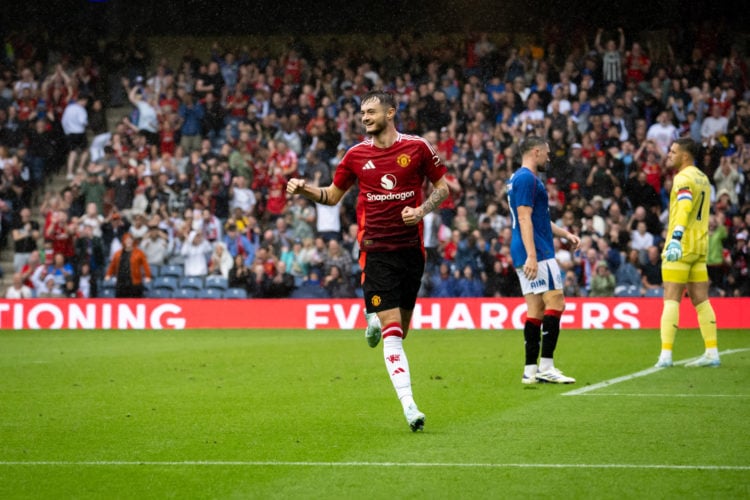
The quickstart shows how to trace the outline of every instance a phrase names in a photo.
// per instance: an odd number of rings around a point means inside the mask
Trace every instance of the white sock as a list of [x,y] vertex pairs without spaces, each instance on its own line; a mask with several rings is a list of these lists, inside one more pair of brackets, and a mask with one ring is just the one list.
[[659,359],[665,361],[671,361],[672,359],[672,351],[663,349],[662,348]]
[[705,353],[708,356],[713,358],[717,358],[719,357],[718,352],[718,348],[716,347],[712,347],[714,348],[706,348]]
[[534,364],[530,365],[525,365],[524,370],[524,375],[527,377],[535,377],[538,371],[538,365]]
[[543,372],[548,370],[554,368],[554,363],[552,358],[546,358],[542,357],[541,359],[540,357],[539,371]]
[[[397,335],[389,335],[383,339],[383,350],[386,367],[397,395],[405,411],[414,402],[412,391],[408,361],[403,346],[403,339]],[[389,325],[383,332],[392,331],[393,327]]]

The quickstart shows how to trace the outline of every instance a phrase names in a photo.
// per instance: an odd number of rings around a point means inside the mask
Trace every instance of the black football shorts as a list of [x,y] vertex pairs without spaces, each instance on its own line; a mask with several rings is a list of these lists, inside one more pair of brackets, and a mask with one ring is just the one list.
[[413,310],[420,287],[425,264],[424,252],[419,248],[411,248],[396,251],[380,252],[365,252],[363,291],[367,312],[375,312],[392,309],[397,307],[407,310]]

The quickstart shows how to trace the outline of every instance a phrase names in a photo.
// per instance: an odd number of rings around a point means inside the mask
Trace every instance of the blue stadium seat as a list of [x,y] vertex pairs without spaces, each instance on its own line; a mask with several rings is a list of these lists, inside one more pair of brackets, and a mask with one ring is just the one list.
[[153,264],[155,265],[149,265],[149,267],[151,271],[152,279],[159,276],[160,274],[161,266],[159,265]]
[[189,277],[184,277],[179,280],[179,288],[188,288],[192,289],[197,290],[203,289],[204,285],[203,277],[197,276],[187,276]]
[[171,298],[172,294],[171,290],[164,288],[156,288],[146,292],[146,298],[155,298],[162,299]]
[[223,291],[219,289],[215,288],[206,288],[198,292],[197,298],[212,299],[216,299],[223,298]]
[[247,291],[243,288],[229,288],[223,292],[222,297],[228,299],[243,299],[247,298]]
[[156,290],[159,289],[168,289],[169,291],[173,291],[178,288],[178,279],[173,276],[160,276],[152,281],[152,289]]
[[98,292],[98,297],[101,298],[115,298],[116,292],[114,288],[101,288]]
[[210,275],[206,277],[204,287],[208,289],[213,289],[226,290],[228,287],[228,279],[220,275]]
[[180,278],[184,276],[184,268],[182,265],[174,264],[168,264],[170,265],[165,265],[161,267],[160,272],[160,277],[167,276],[171,276],[176,278]]
[[110,289],[108,288],[114,289],[116,285],[116,280],[113,276],[112,278],[102,280],[100,287],[100,289]]
[[663,288],[659,287],[661,288],[649,289],[645,291],[644,297],[648,297],[657,298],[663,297]]
[[193,288],[179,288],[172,294],[172,298],[181,299],[188,299],[197,298],[199,291]]
[[330,298],[330,296],[326,290],[320,286],[316,285],[303,285],[296,289],[290,294],[290,298]]
[[634,285],[628,286],[616,286],[614,296],[617,297],[640,297],[640,288]]

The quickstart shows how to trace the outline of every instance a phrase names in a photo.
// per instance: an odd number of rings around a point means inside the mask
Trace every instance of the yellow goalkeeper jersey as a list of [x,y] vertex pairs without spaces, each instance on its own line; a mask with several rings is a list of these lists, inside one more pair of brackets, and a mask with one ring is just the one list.
[[674,178],[673,186],[670,194],[669,217],[667,236],[667,241],[671,240],[673,231],[676,226],[684,226],[685,230],[681,240],[682,244],[683,255],[694,254],[706,256],[708,249],[708,233],[711,185],[707,176],[695,166],[688,166],[679,171]]

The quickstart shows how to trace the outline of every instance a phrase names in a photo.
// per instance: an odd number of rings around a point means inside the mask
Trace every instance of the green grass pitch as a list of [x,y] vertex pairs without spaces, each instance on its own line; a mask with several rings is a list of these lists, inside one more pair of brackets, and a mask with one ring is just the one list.
[[[556,365],[579,380],[574,386],[522,386],[523,343],[521,331],[413,331],[406,340],[415,397],[427,417],[424,433],[410,433],[384,367],[381,348],[369,349],[360,331],[212,331],[76,332],[0,332],[0,498],[192,498],[385,498],[750,498],[750,332],[720,330],[719,347],[723,354],[721,368],[648,370],[658,357],[659,336],[657,331],[562,331],[556,358]],[[678,331],[675,361],[701,354],[703,343],[697,330]]]

